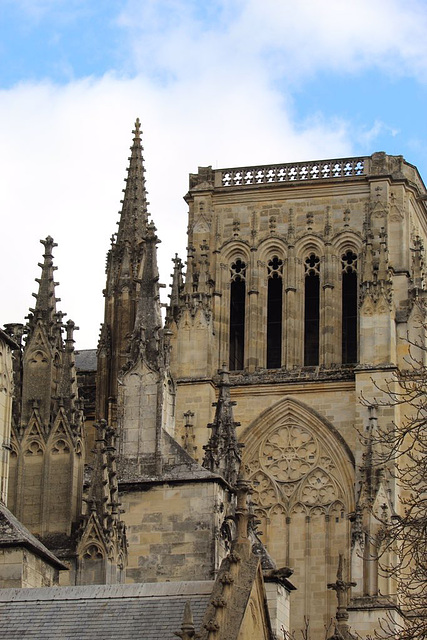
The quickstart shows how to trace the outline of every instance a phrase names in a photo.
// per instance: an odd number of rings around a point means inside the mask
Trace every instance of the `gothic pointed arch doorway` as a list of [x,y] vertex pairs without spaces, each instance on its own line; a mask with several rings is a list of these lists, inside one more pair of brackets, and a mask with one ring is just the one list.
[[354,509],[354,460],[351,450],[334,426],[312,409],[294,398],[286,397],[259,415],[244,432],[241,439],[244,444],[243,461],[253,487],[253,501],[256,515],[261,522],[262,539],[278,567],[287,566],[294,570],[292,580],[298,590],[292,594],[291,611],[291,628],[298,632],[304,628],[304,618],[310,619],[310,638],[325,638],[324,625],[328,626],[336,611],[336,596],[326,588],[328,583],[334,582],[340,553],[349,561],[351,547],[349,515]]

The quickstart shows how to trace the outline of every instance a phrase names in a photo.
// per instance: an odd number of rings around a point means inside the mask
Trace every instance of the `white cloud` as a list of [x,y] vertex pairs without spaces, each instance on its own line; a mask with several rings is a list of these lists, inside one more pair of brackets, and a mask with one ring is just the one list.
[[[95,346],[102,317],[105,257],[118,215],[133,122],[138,115],[143,124],[150,208],[160,236],[161,279],[168,284],[172,257],[176,250],[185,258],[186,207],[182,199],[188,186],[188,173],[197,171],[197,165],[233,166],[352,155],[352,142],[358,135],[344,119],[326,120],[320,113],[296,127],[291,93],[276,82],[283,74],[293,82],[301,75],[325,68],[355,69],[362,64],[388,65],[397,59],[404,68],[420,53],[413,69],[420,72],[426,58],[419,35],[426,12],[415,21],[421,5],[412,1],[404,5],[396,0],[357,3],[271,0],[224,0],[208,25],[197,16],[201,3],[178,0],[131,1],[121,15],[120,23],[131,44],[136,75],[128,79],[112,73],[98,79],[82,79],[60,87],[49,83],[26,83],[0,92],[0,169],[3,183],[0,200],[3,229],[10,231],[0,251],[1,293],[7,300],[0,322],[19,321],[27,313],[42,251],[38,239],[51,234],[59,245],[55,253],[62,302],[60,307],[82,327],[77,337],[80,348]],[[383,123],[368,124],[364,136],[372,141],[384,127]],[[412,41],[407,35],[413,29]]]
[[404,73],[415,75],[424,80],[427,67],[427,10],[424,2],[419,0],[360,0],[356,3],[331,0],[324,2],[316,0],[220,0],[214,3],[219,12],[210,25],[198,12],[199,3],[182,0],[152,0],[144,2],[129,0],[119,19],[119,24],[129,32],[137,66],[143,71],[148,63],[171,73],[173,78],[197,77],[210,69],[233,74],[251,73],[254,65],[258,69],[264,57],[269,61],[267,72],[270,77],[285,77],[295,80],[319,70],[354,71],[374,65],[398,75]]
[[38,240],[50,234],[59,245],[55,253],[62,300],[60,307],[82,327],[77,337],[80,346],[88,347],[96,343],[98,327],[102,319],[105,256],[111,234],[115,231],[131,136],[130,130],[136,116],[142,118],[150,208],[161,238],[160,252],[162,279],[169,283],[170,259],[177,250],[185,258],[186,208],[182,198],[188,188],[188,173],[197,171],[197,165],[231,166],[241,164],[276,162],[329,155],[344,155],[350,151],[346,128],[340,124],[317,121],[297,134],[288,116],[280,107],[279,96],[254,77],[223,86],[227,100],[207,78],[195,88],[190,83],[178,84],[166,91],[143,78],[123,79],[108,75],[99,80],[87,79],[61,87],[48,84],[24,84],[0,93],[0,168],[4,185],[0,193],[0,211],[10,235],[0,253],[0,272],[11,274],[11,278],[2,278],[2,294],[11,301],[7,309],[3,306],[2,322],[20,320],[32,304],[33,278],[38,276],[41,250]]

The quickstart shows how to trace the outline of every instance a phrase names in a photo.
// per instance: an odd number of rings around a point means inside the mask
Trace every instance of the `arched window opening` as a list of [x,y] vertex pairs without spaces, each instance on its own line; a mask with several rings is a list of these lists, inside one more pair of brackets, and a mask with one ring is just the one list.
[[305,287],[304,310],[304,366],[317,366],[319,363],[319,338],[320,316],[320,259],[315,254],[311,254],[305,261]]
[[342,363],[357,363],[357,301],[358,297],[357,292],[357,256],[353,252],[349,250],[342,257]]
[[241,259],[237,259],[231,266],[230,314],[229,364],[230,370],[242,370],[244,366],[244,349],[245,327],[245,309],[246,287],[245,279],[246,273],[246,265]]
[[268,263],[268,283],[267,316],[267,352],[266,365],[268,369],[277,368],[281,368],[282,319],[282,285],[283,261],[278,258],[278,256],[274,256]]

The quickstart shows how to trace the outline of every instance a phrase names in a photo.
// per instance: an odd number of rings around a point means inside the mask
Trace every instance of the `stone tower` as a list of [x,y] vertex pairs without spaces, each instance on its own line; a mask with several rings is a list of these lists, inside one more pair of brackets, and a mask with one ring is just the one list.
[[398,507],[397,486],[390,470],[373,471],[374,439],[359,436],[400,419],[398,408],[368,406],[378,404],[381,384],[396,367],[404,367],[408,349],[404,337],[417,335],[423,297],[426,192],[417,170],[398,156],[377,153],[369,157],[217,170],[205,166],[190,176],[187,273],[183,278],[181,261],[176,257],[168,325],[172,334],[171,369],[177,384],[176,434],[186,440],[190,415],[193,452],[206,448],[210,406],[216,397],[217,370],[225,361],[230,371],[228,383],[235,410],[244,464],[254,487],[253,499],[267,549],[278,565],[292,567],[297,590],[292,596],[291,629],[300,630],[309,616],[312,637],[323,637],[325,627],[336,612],[336,598],[326,585],[333,583],[340,555],[347,571],[342,580],[355,583],[346,595],[351,627],[362,633],[373,632],[370,624],[384,613],[392,586],[379,574],[376,560],[380,510],[390,517]]
[[[105,317],[98,354],[97,406],[99,415],[108,416],[108,428],[117,439],[117,469],[118,493],[129,544],[126,572],[126,581],[207,580],[214,576],[227,550],[227,540],[221,533],[221,527],[234,502],[233,483],[236,479],[241,459],[221,461],[220,468],[201,467],[175,439],[175,419],[176,385],[170,371],[170,332],[167,325],[163,327],[160,306],[156,227],[148,218],[139,122],[136,121],[126,190],[117,235],[107,258],[107,283],[105,297]],[[238,451],[230,405],[225,399],[220,405],[227,405],[219,419],[221,430],[228,429]],[[178,260],[175,286],[179,287],[180,278]]]
[[79,402],[75,370],[73,333],[76,328],[73,321],[63,322],[64,314],[56,309],[54,273],[52,250],[56,246],[51,236],[41,241],[44,246],[44,261],[39,265],[42,269],[35,306],[28,317],[27,334],[21,358],[18,352],[16,361],[22,368],[15,377],[15,404],[12,423],[8,506],[24,525],[40,537],[51,541],[51,545],[55,546],[54,539],[59,538],[63,541],[71,536],[73,526],[81,514],[82,500],[84,451],[83,413]]

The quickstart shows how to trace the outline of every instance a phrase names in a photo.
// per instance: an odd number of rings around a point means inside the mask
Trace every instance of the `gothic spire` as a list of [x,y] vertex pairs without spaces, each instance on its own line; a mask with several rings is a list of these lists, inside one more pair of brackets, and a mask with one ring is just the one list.
[[117,382],[119,373],[129,362],[129,355],[132,361],[135,346],[129,342],[134,334],[142,285],[143,271],[147,271],[153,233],[152,225],[148,223],[147,200],[142,152],[140,122],[136,119],[127,176],[117,234],[112,235],[111,246],[107,258],[107,275],[105,292],[105,314],[98,347],[97,400],[96,419],[106,419],[114,427],[116,423]]
[[211,430],[211,435],[208,442],[204,447],[206,453],[203,462],[203,466],[214,473],[219,473],[232,487],[236,484],[240,468],[241,460],[240,450],[242,446],[237,440],[236,429],[241,424],[234,421],[233,414],[233,407],[236,403],[231,400],[229,374],[224,364],[222,368],[219,372],[220,378],[218,383],[219,391],[218,401],[212,405],[217,407],[213,424],[207,425]]

